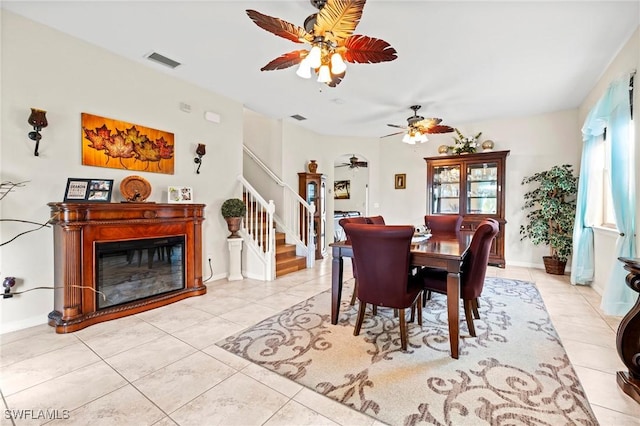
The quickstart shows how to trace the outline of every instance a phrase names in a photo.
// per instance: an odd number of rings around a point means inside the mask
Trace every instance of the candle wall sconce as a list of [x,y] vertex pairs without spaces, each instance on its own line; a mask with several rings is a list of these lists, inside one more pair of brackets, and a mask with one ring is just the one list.
[[34,108],[31,108],[31,113],[28,119],[28,123],[33,126],[34,131],[28,133],[28,137],[36,142],[34,153],[35,156],[39,156],[38,150],[39,148],[39,143],[42,137],[40,133],[43,127],[47,127],[48,123],[46,117],[46,111]]
[[198,166],[196,172],[198,174],[200,174],[200,169],[202,162],[202,158],[206,153],[206,145],[204,144],[198,144],[196,151],[197,156],[198,157],[194,158],[194,162],[199,165]]

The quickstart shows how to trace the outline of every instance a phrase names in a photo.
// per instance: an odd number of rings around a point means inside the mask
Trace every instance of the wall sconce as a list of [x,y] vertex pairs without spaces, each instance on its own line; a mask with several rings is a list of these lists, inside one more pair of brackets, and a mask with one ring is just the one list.
[[39,156],[38,150],[41,137],[40,132],[42,128],[47,127],[48,123],[46,117],[46,111],[34,108],[31,108],[31,113],[28,119],[28,123],[33,126],[34,131],[28,133],[28,137],[36,142],[34,154],[35,156]]
[[196,172],[198,174],[200,174],[200,167],[202,163],[202,158],[206,153],[206,145],[204,144],[198,144],[196,151],[197,156],[198,157],[194,158],[194,162],[199,165],[198,166]]

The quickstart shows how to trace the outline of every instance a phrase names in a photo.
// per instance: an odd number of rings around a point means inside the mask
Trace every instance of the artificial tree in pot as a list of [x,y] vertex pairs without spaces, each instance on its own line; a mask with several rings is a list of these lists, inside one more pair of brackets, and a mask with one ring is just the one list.
[[237,198],[234,198],[225,200],[221,207],[221,214],[226,220],[230,233],[229,238],[241,238],[237,233],[240,228],[240,226],[242,219],[246,213],[246,206],[244,202]]
[[539,172],[522,180],[522,185],[531,184],[536,184],[537,187],[524,194],[525,203],[522,210],[529,210],[526,217],[528,224],[520,226],[521,241],[528,238],[536,245],[542,244],[550,246],[550,256],[543,256],[546,272],[554,274],[564,274],[566,263],[572,251],[573,244],[572,240],[576,209],[576,196],[578,188],[578,179],[575,175],[570,164],[555,165],[548,170]]

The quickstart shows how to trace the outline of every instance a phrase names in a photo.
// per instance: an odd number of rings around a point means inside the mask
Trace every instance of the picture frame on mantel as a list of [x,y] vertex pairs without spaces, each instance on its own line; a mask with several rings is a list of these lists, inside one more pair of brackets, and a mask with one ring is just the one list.
[[193,191],[192,187],[180,186],[168,186],[168,203],[193,203]]
[[113,189],[113,179],[100,179],[78,178],[68,178],[64,198],[64,202],[81,202],[104,203],[110,203]]

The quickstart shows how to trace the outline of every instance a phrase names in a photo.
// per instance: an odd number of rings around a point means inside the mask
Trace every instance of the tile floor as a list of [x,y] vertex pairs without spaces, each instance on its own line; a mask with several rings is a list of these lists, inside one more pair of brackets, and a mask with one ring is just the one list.
[[[215,342],[330,287],[330,259],[316,263],[316,267],[285,276],[269,283],[248,280],[231,282],[224,280],[208,283],[207,294],[133,316],[94,325],[74,333],[58,335],[47,324],[0,336],[0,385],[3,407],[0,424],[26,424],[159,425],[382,425],[374,420],[218,348]],[[549,312],[584,387],[596,416],[602,425],[640,425],[640,406],[617,388],[615,372],[625,369],[615,350],[615,331],[621,318],[604,316],[599,309],[599,295],[590,288],[570,286],[567,277],[548,275],[543,270],[509,267],[505,269],[489,268],[488,275],[533,281],[539,287]],[[6,409],[33,410],[31,418],[39,413],[35,410],[54,409],[55,420],[10,420]],[[349,297],[353,280],[348,277],[342,297]]]

